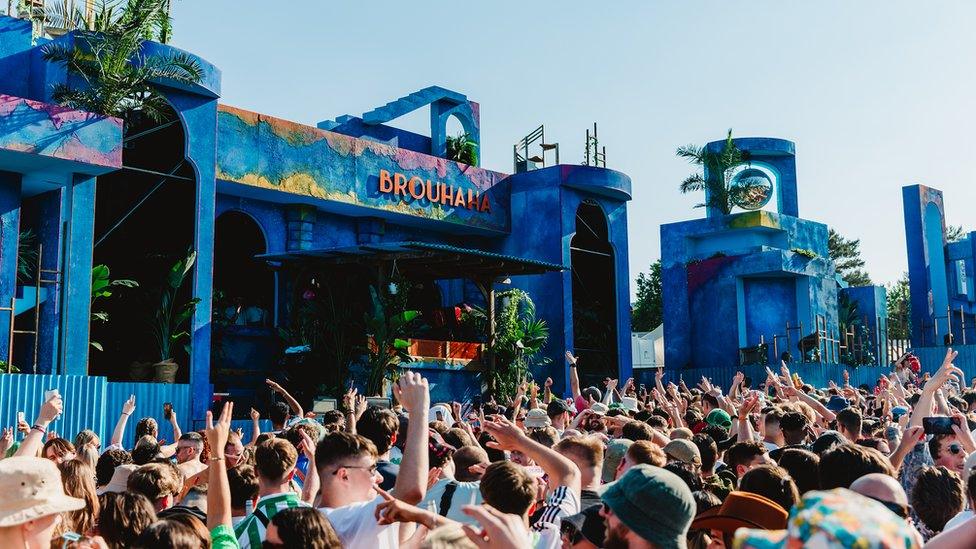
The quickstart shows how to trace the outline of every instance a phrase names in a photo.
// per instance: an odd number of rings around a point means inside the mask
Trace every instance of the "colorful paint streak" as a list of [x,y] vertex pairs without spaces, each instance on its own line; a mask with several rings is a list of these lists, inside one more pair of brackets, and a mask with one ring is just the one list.
[[[497,231],[507,231],[510,225],[508,195],[499,184],[508,175],[433,156],[295,123],[227,106],[219,106],[218,118],[217,177],[226,181],[333,202]],[[384,171],[405,173],[410,177],[442,182],[464,192],[490,197],[491,211],[480,211],[422,198],[406,200],[379,191],[379,174]]]
[[0,149],[40,155],[118,169],[122,162],[122,120],[18,97],[0,94]]

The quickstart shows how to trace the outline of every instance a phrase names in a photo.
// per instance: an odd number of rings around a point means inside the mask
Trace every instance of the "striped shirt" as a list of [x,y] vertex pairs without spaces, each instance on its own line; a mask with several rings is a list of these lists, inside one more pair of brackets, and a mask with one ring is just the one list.
[[538,519],[532,528],[533,540],[532,546],[536,549],[558,549],[561,545],[560,531],[561,519],[576,514],[580,512],[580,496],[566,486],[558,486],[550,495],[546,502]]
[[247,549],[252,547],[256,549],[260,548],[266,536],[267,525],[278,512],[289,508],[302,507],[310,507],[308,503],[303,502],[298,494],[291,492],[267,495],[260,498],[255,505],[254,511],[235,526],[234,531],[241,549]]

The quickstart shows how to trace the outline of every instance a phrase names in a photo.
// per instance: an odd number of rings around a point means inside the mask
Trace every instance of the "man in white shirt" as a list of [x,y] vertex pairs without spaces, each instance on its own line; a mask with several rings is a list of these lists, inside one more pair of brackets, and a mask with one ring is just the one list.
[[[394,549],[400,546],[400,524],[380,524],[375,517],[376,507],[385,501],[373,487],[383,480],[376,470],[377,452],[374,444],[362,436],[336,432],[328,435],[318,445],[315,452],[315,464],[321,484],[319,508],[328,518],[346,549]],[[392,493],[398,499],[414,505],[422,500],[426,491],[428,468],[428,428],[429,390],[427,381],[415,372],[405,372],[394,387],[394,394],[403,407],[411,415],[400,470]]]

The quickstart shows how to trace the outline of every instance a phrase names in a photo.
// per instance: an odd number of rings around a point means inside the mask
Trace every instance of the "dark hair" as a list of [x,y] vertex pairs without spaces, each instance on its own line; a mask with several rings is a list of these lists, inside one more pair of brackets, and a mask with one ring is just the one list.
[[287,420],[290,413],[290,408],[285,402],[275,402],[270,406],[269,413],[269,417],[274,425],[283,425]]
[[718,445],[729,438],[729,431],[722,426],[719,425],[707,424],[698,432],[709,435]]
[[275,514],[271,521],[277,528],[278,536],[285,547],[316,549],[330,549],[342,546],[340,539],[330,523],[319,510],[309,507],[296,507],[283,510]]
[[356,423],[356,433],[371,441],[375,445],[378,455],[382,455],[389,451],[399,427],[399,421],[397,417],[391,410],[370,405]]
[[836,415],[836,420],[839,426],[843,426],[845,430],[853,434],[856,438],[850,442],[856,442],[862,431],[862,417],[859,411],[851,406],[840,411]]
[[893,468],[888,458],[875,449],[863,447],[849,443],[845,443],[836,446],[822,454],[818,468],[820,486],[822,490],[829,490],[835,488],[849,488],[852,483],[859,478],[870,473],[880,473],[895,476]]
[[697,433],[691,438],[691,442],[698,447],[701,458],[701,470],[708,472],[712,471],[718,458],[718,448],[716,443],[709,435],[702,433]]
[[126,548],[131,547],[136,538],[152,523],[156,520],[155,510],[151,502],[143,495],[130,492],[108,492],[99,496],[100,510],[98,517],[97,526],[98,535],[104,538],[110,548]]
[[134,549],[200,549],[200,541],[197,535],[191,527],[181,522],[167,519],[163,519],[147,526],[131,546]]
[[227,470],[227,475],[230,492],[231,507],[240,509],[245,507],[248,500],[252,499],[257,495],[259,486],[258,487],[257,475],[253,466],[245,464],[241,464]]
[[131,453],[132,462],[137,465],[144,465],[154,460],[160,451],[160,446],[157,440],[149,434],[138,438],[134,447]]
[[718,507],[722,504],[722,500],[716,495],[706,490],[697,490],[692,493],[696,504],[696,516],[707,510]]
[[[186,512],[171,513],[161,519],[180,523],[188,527],[193,532],[196,537],[198,545],[196,547],[203,549],[210,549],[211,545],[211,535],[209,531],[202,520],[193,514]],[[205,484],[203,487],[206,488]]]
[[766,449],[763,443],[751,440],[747,441],[738,442],[726,451],[725,458],[726,463],[731,467],[733,473],[737,474],[737,466],[741,465],[745,466],[758,456],[766,455]]
[[158,424],[154,418],[150,417],[144,417],[137,422],[135,430],[135,439],[137,440],[144,436],[150,436],[154,438],[158,438]]
[[127,451],[120,448],[110,448],[101,454],[98,459],[95,468],[97,486],[103,486],[109,483],[117,466],[132,463],[132,455]]
[[716,396],[706,393],[702,395],[702,402],[704,406],[705,402],[714,408],[719,408],[719,402]]
[[653,429],[647,423],[639,421],[631,421],[623,425],[621,433],[622,438],[628,439],[632,441],[649,440],[653,440]]
[[586,388],[581,391],[581,394],[584,399],[590,398],[598,402],[602,400],[602,394],[600,390],[596,387],[591,386]]
[[765,497],[775,502],[788,512],[798,502],[800,497],[797,486],[787,471],[782,467],[770,465],[763,465],[754,468],[744,474],[740,480],[738,488],[741,491],[754,493]]
[[[504,451],[488,447],[486,442],[495,441],[495,439],[485,430],[480,433],[478,437],[478,442],[486,451],[490,462],[503,461],[506,459]],[[530,433],[531,438],[532,433]]]
[[458,449],[464,446],[469,446],[475,444],[475,443],[471,436],[463,429],[456,427],[450,429],[445,433],[443,435],[444,442]]
[[365,455],[375,458],[378,456],[375,445],[371,441],[360,435],[337,431],[327,435],[317,444],[315,455],[315,467],[320,471],[341,461],[351,458],[356,458]]
[[804,414],[794,411],[784,413],[780,420],[780,427],[784,435],[784,438],[787,444],[799,444],[806,438],[806,430],[809,424],[808,419]]
[[552,448],[559,440],[559,435],[555,428],[550,426],[545,428],[529,429],[528,432],[528,436],[534,441],[548,448]]
[[660,415],[658,412],[659,409],[655,409],[654,413],[647,419],[644,421],[649,425],[654,428],[659,430],[663,430],[667,429],[670,417],[662,414],[667,414],[662,409]]
[[272,482],[281,482],[294,469],[297,462],[298,452],[294,445],[282,438],[277,438],[264,442],[255,449],[255,470],[258,476]]
[[801,448],[786,448],[780,453],[778,464],[788,472],[793,479],[801,495],[812,490],[820,490],[820,485],[818,472],[820,457],[812,452]]
[[702,481],[699,475],[697,466],[691,464],[678,461],[672,461],[664,465],[663,469],[670,471],[682,479],[692,492],[703,489]]
[[489,465],[480,481],[480,490],[485,503],[504,513],[510,513],[519,516],[524,515],[535,501],[536,491],[536,484],[534,480],[522,466],[509,461],[497,461]]
[[338,425],[345,426],[345,418],[341,411],[337,410],[330,410],[322,414],[321,420],[323,425],[328,429],[330,425]]
[[47,449],[53,448],[55,453],[58,457],[63,459],[68,453],[76,453],[75,447],[71,442],[63,438],[58,437],[47,440],[43,445],[41,455],[41,456],[47,458]]
[[455,466],[455,479],[460,482],[467,482],[479,480],[481,475],[473,473],[468,469],[474,464],[489,464],[488,456],[484,449],[479,446],[466,446],[459,449],[454,453],[453,458]]
[[931,439],[927,442],[930,454],[933,460],[937,460],[941,450],[941,446],[943,441],[948,439],[954,437],[954,435],[944,434],[938,434],[931,437]]
[[935,467],[925,466],[919,473],[914,487],[911,494],[911,504],[916,514],[926,527],[936,533],[940,532],[951,518],[964,509],[963,484],[958,474],[943,466]]

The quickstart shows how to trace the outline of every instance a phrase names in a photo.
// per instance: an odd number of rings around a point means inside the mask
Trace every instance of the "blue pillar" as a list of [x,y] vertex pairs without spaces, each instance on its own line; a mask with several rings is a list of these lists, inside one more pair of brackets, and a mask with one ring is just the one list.
[[96,177],[87,175],[75,174],[72,183],[64,192],[65,210],[68,214],[67,220],[65,256],[62,268],[63,294],[62,354],[61,373],[67,375],[86,375],[88,370],[89,336],[91,296],[91,275],[93,259],[93,241],[96,187]]
[[[17,271],[21,194],[21,174],[7,172],[0,172],[0,306],[10,308],[12,299],[16,294]],[[9,332],[6,328],[10,319],[9,314],[0,314],[0,319],[4,328],[0,330],[0,360],[6,361],[10,345]]]
[[[42,247],[41,268],[49,271],[62,270],[61,262],[63,219],[63,199],[67,193],[62,189],[56,189],[35,197],[37,212],[37,237]],[[55,373],[59,344],[60,308],[62,300],[61,295],[62,283],[43,284],[48,296],[40,307],[38,358],[38,373],[49,374]],[[44,273],[43,280],[62,279],[52,273]]]

